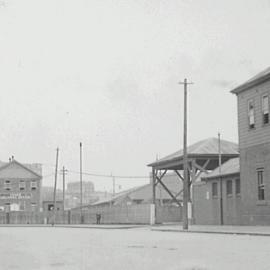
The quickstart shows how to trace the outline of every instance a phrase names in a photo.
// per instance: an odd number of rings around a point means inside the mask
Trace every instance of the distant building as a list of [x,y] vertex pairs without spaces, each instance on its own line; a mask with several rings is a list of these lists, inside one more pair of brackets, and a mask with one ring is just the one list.
[[[65,204],[66,208],[72,208],[76,207],[80,205],[80,200],[81,192],[80,188],[80,183],[79,181],[77,182],[71,182],[67,184],[66,194],[65,199],[66,197]],[[91,182],[82,181],[82,203],[84,204],[88,204],[92,202],[97,200],[95,196],[93,196],[94,194],[94,184]]]
[[[49,212],[53,210],[54,198],[54,187],[48,186],[44,186],[41,191],[42,205],[42,211],[46,213],[47,212]],[[56,191],[56,200],[57,210],[62,209],[63,209],[63,194],[62,190],[58,189]]]
[[[48,212],[53,212],[54,210],[54,201],[52,200],[48,201],[43,201],[42,204],[43,208],[43,212],[46,214]],[[64,203],[63,205],[63,200],[57,200],[56,203],[56,211],[63,211]]]
[[[106,198],[98,201],[92,204],[93,205],[123,205],[146,204],[150,204],[152,201],[152,184],[150,183],[145,185],[139,186],[116,194],[110,198]],[[181,203],[182,200],[182,181],[180,181],[178,177],[174,172],[165,176],[163,180],[170,192],[174,194]],[[166,205],[173,205],[175,204],[170,196],[164,188],[159,184],[157,184],[156,198],[157,204],[161,206]]]
[[41,208],[41,197],[42,175],[42,169],[41,164],[21,164],[13,158],[7,163],[1,162],[0,169],[0,211],[33,211],[38,212]]

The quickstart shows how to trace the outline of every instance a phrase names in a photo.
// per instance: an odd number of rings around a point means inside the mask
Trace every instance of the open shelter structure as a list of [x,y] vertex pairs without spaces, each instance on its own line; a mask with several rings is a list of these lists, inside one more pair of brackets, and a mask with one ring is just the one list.
[[[219,157],[221,153],[221,164],[231,159],[239,156],[238,145],[235,143],[224,140],[220,140],[220,153],[219,150],[219,143],[218,138],[208,138],[187,147],[188,169],[189,197],[189,201],[192,202],[191,186],[202,176],[202,172],[206,174],[219,166]],[[166,173],[174,171],[178,176],[180,181],[184,181],[183,170],[183,149],[147,165],[152,168],[152,202],[153,206],[152,217],[152,223],[155,224],[156,189],[158,183],[163,186],[163,187],[177,204],[181,207],[181,204],[177,198],[180,196],[183,191],[182,189],[175,195],[169,190],[163,180]],[[193,219],[194,215],[191,203],[191,214],[189,218]]]

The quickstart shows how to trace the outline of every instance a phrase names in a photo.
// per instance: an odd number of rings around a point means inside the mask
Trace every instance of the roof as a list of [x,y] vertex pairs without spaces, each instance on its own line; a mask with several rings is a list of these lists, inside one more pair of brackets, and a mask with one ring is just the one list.
[[[218,158],[219,153],[218,144],[219,146],[218,139],[219,138],[207,138],[209,139],[202,140],[194,144],[187,147],[187,153],[188,157],[195,158],[207,158],[211,157]],[[239,155],[238,144],[228,141],[224,140],[220,140],[221,153],[223,157],[227,156],[231,158],[240,156]],[[183,151],[182,149],[178,151],[169,155],[150,164],[148,166],[154,167],[168,163],[178,161],[179,161],[178,167],[183,158]]]
[[[151,183],[137,187],[132,188],[128,190],[115,194],[115,196],[114,197],[103,200],[101,200],[90,205],[99,205],[106,204],[112,202],[115,204],[119,204],[120,203],[125,199],[127,198],[131,200],[141,200],[146,201],[152,198],[152,184]],[[171,192],[171,193],[175,195],[181,191],[182,187],[182,183],[176,174],[166,174],[162,180],[162,181],[167,187]],[[160,184],[157,184],[156,198],[171,199],[170,195],[164,189]],[[177,198],[182,199],[182,195],[181,195]]]
[[144,188],[145,187],[146,187],[150,184],[148,184],[141,186],[132,188],[115,194],[113,197],[104,199],[102,200],[100,200],[90,205],[98,205],[106,203],[113,202],[122,198],[126,197],[130,194],[135,191],[137,191]]
[[240,162],[239,158],[235,158],[228,160],[228,161],[221,165],[221,175],[219,172],[219,167],[214,170],[203,177],[202,176],[202,180],[208,180],[206,179],[216,178],[222,176],[237,174],[241,173],[240,172]]
[[16,164],[40,178],[42,178],[42,175],[41,164],[23,164],[19,162],[14,159],[12,161],[8,162],[0,162],[0,170],[2,170],[8,167],[13,164]]
[[237,94],[252,87],[262,83],[268,80],[270,80],[270,67],[267,68],[256,75],[244,83],[233,89],[231,92]]

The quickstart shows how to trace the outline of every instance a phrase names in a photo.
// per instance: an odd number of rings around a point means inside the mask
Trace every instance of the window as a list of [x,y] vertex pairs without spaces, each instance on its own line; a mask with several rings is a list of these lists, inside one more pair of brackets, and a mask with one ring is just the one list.
[[213,183],[212,184],[212,197],[214,198],[218,196],[218,187],[216,182],[215,182]]
[[248,114],[249,128],[251,129],[255,128],[255,119],[254,104],[254,100],[249,100],[248,105]]
[[235,180],[235,192],[238,196],[241,192],[240,181],[240,179],[239,178]]
[[37,182],[35,181],[31,181],[31,190],[36,190],[37,188]]
[[5,203],[5,210],[6,212],[10,212],[10,203]]
[[263,177],[263,169],[258,169],[257,172],[258,189],[258,200],[263,200],[265,199],[265,195],[264,190],[265,189]]
[[263,124],[268,124],[269,122],[269,100],[268,95],[264,95],[262,98],[262,106],[263,120]]
[[36,203],[31,203],[31,211],[35,211],[36,209]]
[[4,189],[7,190],[11,190],[11,184],[9,180],[6,180],[4,184]]
[[226,183],[226,194],[228,195],[232,195],[232,180],[227,180]]
[[20,191],[25,190],[25,182],[26,181],[20,180],[19,185],[19,189],[22,190]]

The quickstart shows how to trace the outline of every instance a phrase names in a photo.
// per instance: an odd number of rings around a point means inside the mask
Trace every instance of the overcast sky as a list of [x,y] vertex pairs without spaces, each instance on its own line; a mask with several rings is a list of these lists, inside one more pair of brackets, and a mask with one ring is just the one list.
[[[1,125],[0,140],[0,159],[6,162],[11,154],[20,162],[43,163],[44,176],[53,173],[57,145],[60,149],[59,165],[74,171],[79,171],[79,142],[83,141],[83,170],[88,172],[123,175],[148,175],[150,170],[145,166],[154,160],[157,154],[162,157],[183,147],[183,87],[177,83],[186,77],[195,84],[189,87],[188,144],[216,135],[220,131],[223,139],[238,142],[236,97],[229,92],[234,87],[269,66],[270,30],[270,0],[189,1],[185,0],[56,0],[0,0],[0,121]],[[111,190],[111,180],[84,176],[84,180],[92,180],[99,190]],[[116,180],[124,188],[142,184],[147,180]],[[69,173],[67,181],[78,181],[80,175]],[[54,178],[44,177],[44,185],[53,185]]]

